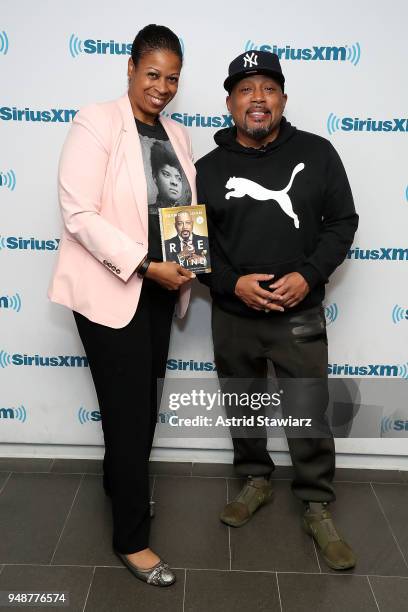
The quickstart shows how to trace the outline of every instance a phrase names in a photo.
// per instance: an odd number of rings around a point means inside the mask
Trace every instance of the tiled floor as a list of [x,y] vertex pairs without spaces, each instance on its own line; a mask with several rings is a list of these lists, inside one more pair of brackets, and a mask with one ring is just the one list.
[[[406,473],[395,471],[338,469],[336,476],[337,502],[331,507],[338,526],[356,550],[358,564],[354,570],[339,574],[328,569],[310,538],[301,531],[299,517],[300,507],[290,491],[291,468],[277,468],[274,474],[275,499],[241,529],[230,529],[219,522],[218,515],[224,504],[232,499],[242,484],[228,465],[155,462],[151,464],[151,485],[156,505],[156,516],[152,522],[151,545],[175,568],[178,580],[170,589],[150,587],[133,578],[112,553],[110,503],[103,493],[101,478],[101,461],[0,458],[0,591],[69,592],[70,606],[61,609],[82,612],[259,612],[371,612],[406,612],[408,608],[408,481]],[[30,606],[30,610],[57,610],[62,608]]]

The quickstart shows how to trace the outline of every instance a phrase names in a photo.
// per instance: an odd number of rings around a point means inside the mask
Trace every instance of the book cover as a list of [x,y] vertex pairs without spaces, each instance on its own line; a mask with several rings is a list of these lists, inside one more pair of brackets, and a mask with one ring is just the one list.
[[159,213],[163,261],[172,261],[197,274],[211,272],[211,268],[206,211],[205,205],[192,205],[175,207],[159,208]]

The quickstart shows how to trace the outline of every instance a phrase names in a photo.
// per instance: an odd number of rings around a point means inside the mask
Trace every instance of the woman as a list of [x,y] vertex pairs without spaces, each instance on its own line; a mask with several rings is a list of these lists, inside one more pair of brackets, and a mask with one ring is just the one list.
[[173,572],[148,546],[150,520],[148,463],[157,417],[156,379],[164,377],[172,318],[176,301],[178,316],[183,316],[188,305],[190,279],[195,276],[175,263],[162,261],[158,214],[148,214],[148,205],[155,203],[157,192],[152,176],[149,152],[154,143],[160,141],[177,158],[185,206],[196,202],[194,183],[195,174],[188,136],[182,126],[159,115],[176,94],[182,63],[182,53],[178,37],[165,26],[149,25],[140,31],[134,40],[128,66],[129,89],[126,95],[115,101],[86,107],[76,115],[62,152],[59,174],[59,196],[65,226],[56,269],[49,294],[51,300],[71,308],[87,355],[100,407],[105,444],[104,485],[112,500],[114,551],[135,576],[151,584],[167,586],[176,581]]

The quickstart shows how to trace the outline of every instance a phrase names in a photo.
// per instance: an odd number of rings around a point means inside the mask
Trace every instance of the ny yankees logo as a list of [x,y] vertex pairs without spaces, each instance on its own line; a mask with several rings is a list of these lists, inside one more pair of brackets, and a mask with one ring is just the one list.
[[249,67],[256,66],[258,65],[257,61],[258,57],[258,55],[253,52],[251,53],[247,52],[243,59],[244,59],[244,66],[245,68],[249,66]]
[[248,179],[237,177],[231,177],[226,184],[226,188],[232,190],[226,193],[225,198],[227,200],[231,197],[235,197],[240,198],[248,195],[254,199],[260,201],[275,200],[284,213],[293,219],[295,228],[299,229],[299,220],[293,209],[292,203],[288,194],[296,175],[305,168],[305,163],[299,163],[294,167],[289,183],[283,190],[277,191],[267,189],[255,182]]

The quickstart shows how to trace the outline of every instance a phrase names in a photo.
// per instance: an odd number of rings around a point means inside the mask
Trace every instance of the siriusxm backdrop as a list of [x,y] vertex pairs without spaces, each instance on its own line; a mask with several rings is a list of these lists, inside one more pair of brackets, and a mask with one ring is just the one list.
[[[126,65],[134,34],[148,22],[163,23],[174,29],[183,41],[185,61],[179,94],[165,112],[189,128],[196,159],[212,149],[215,129],[230,125],[222,85],[229,61],[244,50],[262,49],[279,53],[287,81],[287,117],[295,126],[327,137],[339,151],[347,170],[361,221],[355,242],[344,265],[333,276],[327,291],[326,310],[330,347],[330,375],[355,382],[376,379],[408,379],[408,178],[407,155],[408,130],[406,65],[407,61],[406,32],[408,5],[404,0],[383,3],[316,0],[312,3],[297,0],[250,5],[244,0],[192,4],[178,0],[173,2],[135,3],[128,0],[71,0],[63,2],[18,0],[12,3],[2,1],[0,15],[0,216],[0,441],[7,443],[102,445],[100,417],[87,363],[69,311],[47,302],[46,291],[57,253],[61,228],[56,189],[57,168],[60,151],[74,114],[84,104],[116,98],[126,90]],[[187,320],[174,325],[168,368],[168,377],[215,376],[209,325],[210,304],[205,290],[196,287]],[[338,450],[372,453],[408,454],[405,442],[406,407],[390,392],[384,414],[373,413],[373,430],[386,440],[338,441]],[[156,445],[173,447],[230,448],[229,439],[163,440],[157,437]],[[362,386],[359,393],[359,402],[371,404]],[[279,440],[271,441],[271,448],[281,448]]]

